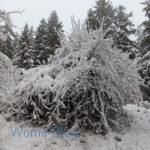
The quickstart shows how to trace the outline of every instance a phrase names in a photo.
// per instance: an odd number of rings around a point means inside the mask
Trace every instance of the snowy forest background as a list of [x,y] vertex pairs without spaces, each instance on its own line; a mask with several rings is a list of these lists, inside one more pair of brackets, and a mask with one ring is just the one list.
[[[7,12],[4,10],[0,10],[0,112],[8,120],[14,120],[18,122],[25,122],[30,125],[47,127],[51,126],[50,130],[55,126],[62,126],[67,130],[78,127],[83,130],[86,130],[105,135],[112,130],[116,131],[120,131],[125,128],[130,126],[132,118],[124,108],[128,104],[135,104],[139,105],[142,100],[150,102],[150,0],[143,1],[143,12],[147,19],[139,25],[137,30],[131,20],[132,13],[127,14],[125,6],[114,7],[110,1],[104,0],[98,0],[95,4],[87,13],[87,17],[83,24],[79,21],[75,21],[74,17],[71,18],[72,26],[72,31],[70,35],[66,36],[63,29],[63,23],[59,18],[56,11],[52,12],[47,20],[43,18],[40,22],[36,30],[27,23],[21,33],[15,33],[15,27],[11,19],[11,14],[16,13],[24,13],[19,11]],[[137,40],[132,40],[133,35],[137,37]]]

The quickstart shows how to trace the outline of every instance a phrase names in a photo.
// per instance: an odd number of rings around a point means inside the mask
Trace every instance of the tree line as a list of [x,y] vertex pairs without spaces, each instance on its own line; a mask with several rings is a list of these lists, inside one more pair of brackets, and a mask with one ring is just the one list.
[[[4,53],[10,58],[14,60],[14,64],[21,68],[25,68],[28,69],[43,64],[48,63],[49,56],[54,54],[55,49],[60,48],[60,40],[59,38],[62,33],[63,35],[63,26],[61,21],[60,21],[56,11],[53,11],[50,16],[48,20],[42,19],[36,31],[32,30],[34,29],[27,24],[26,24],[20,36],[17,33],[14,37],[8,36],[7,40],[1,44],[0,43],[1,51]],[[93,29],[97,29],[102,25],[100,25],[103,21],[103,29],[109,30],[106,37],[113,37],[115,47],[121,50],[121,52],[130,52],[134,50],[136,43],[130,39],[129,36],[135,33],[134,26],[130,19],[132,17],[132,13],[127,14],[125,6],[118,6],[116,9],[112,4],[112,3],[106,0],[98,0],[93,8],[89,9],[87,13],[87,17],[85,21],[88,25],[88,30]]]
[[48,59],[50,55],[53,55],[55,50],[56,49],[60,47],[60,43],[59,34],[61,34],[63,32],[62,27],[62,22],[60,22],[56,11],[53,11],[50,16],[48,20],[42,19],[39,26],[36,31],[35,33],[32,26],[30,28],[28,24],[26,24],[18,40],[18,44],[16,46],[16,54],[14,60],[14,64],[21,68],[25,68],[28,69],[40,65],[48,63]]
[[[127,14],[125,6],[114,7],[110,1],[106,0],[97,0],[94,7],[90,8],[87,13],[87,17],[85,21],[88,26],[87,30],[96,30],[102,27],[106,33],[106,38],[113,38],[113,47],[115,47],[122,53],[128,53],[130,59],[137,59],[138,71],[140,75],[144,80],[144,87],[143,84],[141,88],[146,95],[150,96],[150,91],[149,93],[150,85],[150,25],[150,0],[146,0],[145,2],[141,3],[143,6],[143,11],[147,19],[143,22],[141,24],[137,30],[130,18],[133,16],[132,12]],[[6,24],[3,28],[3,32],[8,33],[6,39],[2,43],[0,40],[0,51],[7,55],[11,59],[12,59],[14,64],[18,67],[27,69],[39,66],[45,64],[49,63],[50,56],[54,55],[56,49],[60,47],[60,35],[63,35],[63,27],[62,22],[59,18],[56,11],[53,11],[47,21],[43,18],[35,32],[32,26],[31,28],[27,23],[21,33],[22,34],[15,33],[17,34],[10,34],[9,28]],[[139,35],[137,41],[133,41],[130,36],[135,35]]]

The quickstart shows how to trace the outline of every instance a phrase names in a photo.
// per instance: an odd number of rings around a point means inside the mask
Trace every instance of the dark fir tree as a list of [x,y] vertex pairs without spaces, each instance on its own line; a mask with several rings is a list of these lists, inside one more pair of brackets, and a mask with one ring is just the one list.
[[130,18],[132,17],[132,13],[127,14],[125,11],[127,9],[123,6],[118,6],[120,7],[116,8],[116,13],[114,21],[115,33],[113,37],[114,37],[114,43],[117,48],[124,52],[132,52],[132,51],[134,48],[134,43],[130,38],[129,36],[135,33],[136,30],[134,29],[134,25],[131,21]]
[[29,30],[29,39],[31,47],[33,48],[34,44],[34,30],[32,25],[31,28]]
[[33,51],[33,43],[32,39],[33,40],[32,34],[31,31],[33,30],[28,28],[30,27],[26,24],[22,33],[19,40],[18,45],[18,50],[15,60],[15,65],[19,66],[17,67],[28,69],[33,67],[33,62],[34,58]]
[[13,45],[12,43],[14,51],[14,57],[17,53],[17,51],[19,40],[19,34],[17,33],[18,32],[14,33]]
[[100,25],[99,22],[96,17],[95,12],[91,9],[90,8],[87,15],[87,19],[86,22],[88,26],[88,28],[95,30],[98,28],[99,28]]
[[145,13],[146,18],[147,16],[147,20],[142,23],[141,26],[141,27],[143,30],[141,35],[139,35],[140,45],[140,52],[141,56],[145,55],[146,53],[150,51],[150,0],[148,0],[142,3],[144,6],[145,4],[145,8],[143,10]]
[[14,54],[13,41],[13,40],[9,35],[7,36],[5,41],[0,41],[0,52],[4,53],[6,55],[11,59],[13,58]]
[[35,58],[34,63],[36,64],[34,65],[39,65],[44,63],[45,61],[46,63],[49,56],[49,49],[48,51],[46,43],[47,39],[47,21],[46,23],[45,19],[42,19],[38,28],[37,29],[34,43],[35,53],[34,52]]
[[148,0],[142,3],[145,6],[143,10],[145,13],[146,18],[147,16],[147,20],[142,23],[141,26],[142,31],[141,34],[140,34],[138,39],[140,43],[139,58],[139,63],[138,61],[139,67],[139,73],[144,80],[144,85],[141,85],[141,89],[143,92],[144,97],[145,99],[150,101],[150,91],[149,93],[150,89],[150,0]]
[[114,41],[114,46],[115,46],[119,49],[124,52],[131,51],[134,46],[134,42],[130,40],[129,36],[135,32],[135,29],[133,29],[134,25],[133,24],[130,20],[130,17],[132,17],[132,13],[127,14],[125,11],[125,7],[121,6],[117,7],[119,8],[114,8],[112,4],[109,1],[105,0],[101,0],[97,1],[95,6],[94,8],[89,10],[87,16],[88,16],[86,20],[87,24],[88,24],[89,28],[94,29],[94,30],[99,28],[101,25],[102,23],[104,30],[109,28],[108,32],[109,31],[107,35],[106,33],[106,37],[110,36],[113,37]]
[[3,32],[5,35],[5,40],[0,40],[0,52],[4,53],[6,55],[11,59],[13,58],[14,53],[13,44],[14,34],[12,30],[11,28],[10,30],[10,28],[6,23],[3,27]]
[[47,52],[49,55],[53,55],[56,49],[60,47],[60,35],[63,31],[62,29],[63,25],[62,27],[62,22],[60,22],[56,11],[53,11],[50,16],[48,20],[47,28],[46,33],[47,31],[46,38],[46,46]]
[[88,16],[86,20],[86,21],[92,29],[97,29],[99,28],[101,23],[103,22],[104,29],[105,29],[109,28],[112,24],[115,16],[115,10],[110,2],[106,0],[100,0],[96,1],[96,4],[92,10],[91,8],[88,12]]

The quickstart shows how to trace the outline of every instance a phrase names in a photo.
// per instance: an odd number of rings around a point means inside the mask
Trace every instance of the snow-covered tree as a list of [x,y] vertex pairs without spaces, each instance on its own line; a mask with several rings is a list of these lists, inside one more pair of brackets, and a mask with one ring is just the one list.
[[0,52],[4,53],[5,54],[10,58],[12,59],[13,55],[13,50],[12,43],[14,35],[13,29],[13,25],[10,18],[10,14],[14,12],[6,12],[2,10],[0,10]]
[[42,19],[38,28],[37,29],[35,38],[34,43],[35,53],[34,53],[36,61],[35,59],[35,65],[39,65],[44,63],[42,62],[47,62],[47,60],[49,56],[49,51],[48,51],[46,42],[47,40],[47,23],[45,19]]
[[148,0],[143,3],[141,4],[145,5],[145,8],[143,10],[145,13],[146,18],[147,16],[147,20],[142,23],[141,26],[141,27],[143,30],[141,34],[140,36],[139,34],[140,46],[140,55],[142,55],[142,56],[146,54],[148,51],[149,53],[150,47],[150,43],[149,45],[150,41],[150,0]]
[[15,32],[14,35],[13,43],[12,44],[14,52],[14,57],[16,55],[18,47],[19,41],[19,33]]
[[53,11],[50,16],[47,22],[46,23],[45,19],[42,19],[36,33],[34,44],[35,52],[35,62],[34,62],[36,66],[42,64],[47,64],[49,59],[50,55],[53,55],[55,50],[56,49],[60,47],[60,34],[63,32],[62,27],[62,22],[60,22],[56,11]]
[[0,39],[4,41],[5,41],[5,40],[8,34],[9,35],[13,35],[13,26],[12,22],[10,18],[10,14],[12,13],[16,13],[14,12],[6,12],[2,10],[0,10]]
[[[14,84],[15,82],[14,78],[13,73],[14,68],[13,68],[11,60],[4,54],[0,52],[0,106],[2,106],[2,103],[8,98],[6,97],[10,94],[8,94],[11,89],[13,89]],[[7,43],[8,38],[12,33],[13,35],[12,27],[13,29],[13,27],[9,14],[10,16],[11,12],[7,12],[0,10],[0,42],[3,43],[1,42]],[[7,24],[7,29],[8,29],[6,33],[6,26]]]
[[12,76],[13,78],[12,73],[12,63],[11,61],[7,56],[0,52],[0,105],[3,97],[4,98],[6,99],[6,98],[5,96],[7,95],[8,89],[12,86],[10,86],[13,81]]
[[89,27],[93,29],[98,29],[100,26],[102,21],[103,23],[104,21],[104,29],[106,29],[110,27],[110,25],[111,27],[115,16],[115,8],[114,10],[113,6],[110,1],[106,0],[99,0],[95,2],[97,3],[96,4],[92,10],[91,8],[88,12],[88,16],[86,21]]
[[113,37],[115,46],[123,52],[131,52],[134,48],[135,46],[134,45],[135,43],[131,40],[129,36],[135,33],[135,29],[133,28],[134,26],[130,19],[132,17],[132,13],[127,14],[125,11],[127,9],[123,6],[118,6],[120,7],[116,8],[116,13],[114,21],[115,32]]
[[134,26],[130,19],[131,16],[132,18],[132,13],[127,14],[125,11],[127,9],[123,6],[119,6],[118,8],[114,8],[112,4],[109,1],[105,0],[100,0],[96,2],[96,6],[94,8],[89,10],[87,15],[88,15],[87,19],[86,21],[90,28],[94,29],[94,30],[99,28],[100,27],[100,23],[103,22],[104,29],[110,28],[110,30],[106,35],[106,37],[109,36],[113,37],[114,43],[113,45],[117,47],[117,49],[120,49],[122,53],[123,52],[133,52],[131,51],[135,48],[134,44],[136,44],[128,37],[131,35],[135,32]]
[[55,51],[55,49],[60,47],[60,34],[63,32],[62,27],[62,22],[60,22],[56,11],[53,11],[50,16],[48,20],[47,27],[46,33],[47,32],[46,36],[46,40],[47,48],[46,46],[47,52],[48,54],[46,55],[51,55],[49,54],[53,55]]
[[34,55],[33,40],[33,32],[31,28],[30,30],[28,24],[26,24],[22,33],[19,40],[17,53],[15,57],[14,64],[18,66],[19,68],[23,68],[28,69],[33,67],[34,56],[33,53]]
[[23,78],[14,91],[15,100],[10,99],[7,103],[11,104],[9,111],[13,114],[21,119],[29,120],[29,122],[39,124],[51,124],[62,125],[69,129],[73,127],[77,124],[80,128],[91,130],[97,133],[105,134],[109,132],[110,128],[114,129],[115,128],[120,129],[130,123],[127,113],[123,108],[123,106],[129,103],[134,103],[142,99],[141,93],[138,86],[138,80],[139,78],[134,65],[131,61],[128,60],[126,55],[120,53],[116,50],[112,49],[112,40],[104,38],[106,31],[101,28],[94,30],[87,31],[87,26],[79,23],[72,20],[73,29],[70,36],[62,39],[60,48],[55,51],[55,57],[50,65],[42,66],[32,69],[26,71]]
[[34,45],[34,30],[32,25],[29,29],[29,38],[31,47],[35,46]]
[[11,59],[13,58],[14,54],[13,41],[13,39],[9,36],[7,36],[5,40],[5,41],[0,40],[0,52],[1,52],[6,55]]
[[150,101],[150,91],[149,93],[150,89],[150,0],[146,0],[146,1],[142,3],[145,6],[143,10],[145,13],[146,18],[147,16],[147,20],[142,23],[140,27],[142,32],[140,32],[138,40],[140,44],[139,57],[138,66],[139,64],[139,73],[144,80],[144,85],[141,86],[141,91],[142,89],[143,93],[145,99]]

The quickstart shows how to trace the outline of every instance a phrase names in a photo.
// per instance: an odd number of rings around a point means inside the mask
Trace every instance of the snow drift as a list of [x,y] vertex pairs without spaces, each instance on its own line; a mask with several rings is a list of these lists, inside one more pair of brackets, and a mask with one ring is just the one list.
[[84,129],[92,130],[93,132],[106,134],[111,128],[119,129],[129,124],[129,118],[126,112],[123,108],[123,106],[129,103],[135,103],[138,101],[143,100],[138,85],[138,76],[134,65],[128,60],[126,56],[119,53],[114,49],[112,49],[112,41],[109,39],[104,39],[106,33],[108,33],[101,28],[96,31],[88,31],[86,26],[73,21],[73,29],[71,35],[67,38],[62,38],[62,48],[57,49],[55,56],[51,64],[28,70],[24,74],[22,79],[17,86],[13,94],[15,97],[14,101],[11,98],[8,100],[11,105],[7,111],[18,118],[26,120],[37,125],[52,124],[56,125],[60,124],[68,129],[72,127],[77,123],[78,126]]

